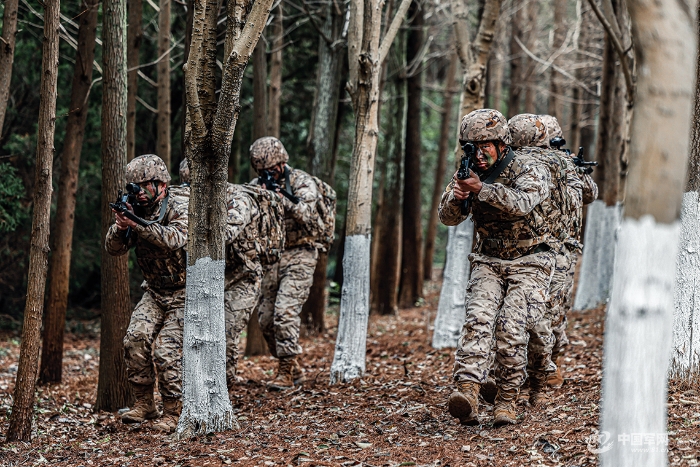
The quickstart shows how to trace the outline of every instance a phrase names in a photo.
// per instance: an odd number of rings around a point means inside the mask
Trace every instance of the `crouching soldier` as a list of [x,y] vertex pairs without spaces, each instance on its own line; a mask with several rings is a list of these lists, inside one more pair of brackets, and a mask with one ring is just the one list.
[[154,401],[155,365],[160,393],[163,401],[163,417],[153,428],[170,433],[175,430],[181,410],[181,368],[185,297],[187,231],[188,227],[188,199],[170,193],[167,185],[171,178],[163,161],[157,155],[141,155],[127,164],[126,181],[136,185],[138,191],[133,206],[128,206],[130,215],[115,211],[116,223],[110,227],[106,236],[106,250],[115,256],[127,254],[130,248],[135,248],[136,258],[145,280],[142,285],[145,293],[134,310],[124,339],[125,359],[128,375],[136,400],[132,408],[121,416],[124,423],[137,423],[160,417]]
[[[515,424],[518,393],[526,377],[527,347],[530,340],[539,347],[552,349],[551,331],[543,320],[548,288],[555,261],[548,225],[541,203],[549,197],[550,171],[541,161],[510,149],[511,137],[505,118],[496,110],[482,109],[470,113],[462,119],[459,144],[473,155],[475,168],[461,180],[456,173],[442,197],[439,209],[440,221],[446,225],[457,225],[472,215],[476,233],[474,253],[470,255],[471,276],[466,293],[466,317],[456,352],[453,376],[457,389],[448,400],[449,413],[465,424],[478,424],[478,401],[480,385],[486,381],[491,365],[495,338],[496,381],[498,388],[494,412],[494,425]],[[540,361],[534,370],[544,373],[552,362]]]

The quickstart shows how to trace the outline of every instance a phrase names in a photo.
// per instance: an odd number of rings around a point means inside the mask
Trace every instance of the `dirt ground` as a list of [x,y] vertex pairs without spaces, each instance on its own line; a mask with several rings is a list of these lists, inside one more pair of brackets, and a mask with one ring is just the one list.
[[[209,466],[230,465],[253,466],[295,465],[314,466],[556,466],[597,466],[597,457],[588,447],[595,448],[599,412],[604,313],[603,309],[571,313],[569,323],[570,346],[563,364],[565,386],[553,392],[551,405],[535,411],[521,400],[519,424],[495,429],[490,422],[491,406],[484,406],[487,421],[480,427],[462,427],[446,413],[446,400],[452,390],[453,350],[435,350],[430,347],[431,326],[437,306],[439,283],[430,283],[424,306],[402,311],[395,317],[371,316],[367,344],[367,375],[350,385],[328,385],[335,340],[337,306],[328,312],[329,331],[321,337],[303,339],[305,365],[308,381],[301,389],[283,393],[268,392],[262,382],[271,377],[275,366],[272,357],[255,357],[242,361],[243,376],[248,380],[231,397],[240,429],[184,441],[175,441],[151,429],[152,421],[135,427],[122,424],[117,414],[92,412],[97,383],[99,338],[89,332],[68,335],[64,363],[64,384],[38,388],[35,427],[36,432],[31,443],[0,443],[0,466]],[[669,391],[669,464],[688,466],[700,465],[700,450],[697,443],[700,423],[700,394],[691,390],[682,390],[672,385]],[[6,434],[19,350],[19,336],[0,336],[0,433]]]

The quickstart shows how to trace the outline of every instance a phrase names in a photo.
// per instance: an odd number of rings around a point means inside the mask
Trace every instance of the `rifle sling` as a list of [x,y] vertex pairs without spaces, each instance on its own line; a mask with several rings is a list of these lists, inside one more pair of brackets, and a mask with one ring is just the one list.
[[156,223],[160,223],[164,217],[166,212],[169,199],[169,192],[164,199],[161,207],[159,216],[156,220],[150,221],[145,220],[139,217],[134,214],[134,215],[139,221],[134,220],[135,222],[139,223],[144,227],[146,227]]
[[285,188],[288,193],[292,195],[294,195],[294,194],[291,187],[290,178],[290,172],[289,167],[285,165],[284,175],[285,179]]
[[509,147],[508,152],[504,158],[496,165],[494,169],[485,180],[482,181],[482,183],[490,184],[494,182],[511,162],[514,158],[514,154],[513,150]]

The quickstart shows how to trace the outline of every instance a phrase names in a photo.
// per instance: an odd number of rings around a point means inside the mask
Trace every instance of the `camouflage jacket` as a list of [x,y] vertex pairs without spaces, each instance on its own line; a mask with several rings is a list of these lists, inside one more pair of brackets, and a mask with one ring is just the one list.
[[[125,231],[118,230],[115,224],[110,227],[106,236],[105,246],[108,253],[115,256],[124,255],[134,246],[137,260],[146,281],[144,288],[153,290],[158,293],[166,293],[175,289],[184,288],[186,273],[186,252],[188,224],[188,199],[183,196],[172,194],[168,195],[166,211],[163,219],[146,227],[136,225],[127,240]],[[141,218],[152,221],[158,219],[164,198],[145,213],[136,211]]]
[[[320,218],[317,212],[317,205],[320,195],[317,185],[309,174],[301,170],[289,167],[291,192],[301,200],[297,205],[283,197],[282,199],[285,213],[285,224],[286,236],[285,249],[303,246],[317,248],[316,242],[319,232],[323,230],[323,224],[319,222]],[[283,180],[278,183],[284,188],[286,182]]]
[[251,195],[240,189],[240,185],[227,183],[227,222],[225,235],[226,251],[226,267],[227,273],[244,266],[251,270],[258,270],[259,260],[255,240],[260,236],[259,230],[252,220],[259,215],[257,204]]
[[537,245],[544,243],[556,247],[556,243],[551,239],[549,226],[542,207],[543,202],[547,200],[550,194],[551,177],[550,170],[542,163],[519,151],[515,151],[515,157],[492,184],[484,183],[480,192],[470,197],[469,210],[468,214],[462,214],[460,209],[461,201],[454,198],[453,188],[455,180],[451,181],[443,194],[439,207],[439,218],[444,225],[456,225],[464,221],[470,213],[475,224],[476,238],[474,252],[503,259],[514,259],[530,253]]
[[564,243],[574,251],[581,253],[583,248],[581,240],[583,206],[591,203],[598,198],[598,189],[597,185],[589,174],[577,171],[577,175],[582,183],[582,205],[576,209],[572,209],[570,213],[571,220],[570,227],[570,235]]
[[550,196],[548,200],[542,203],[543,209],[549,223],[552,237],[563,244],[569,236],[572,226],[572,217],[570,213],[581,208],[582,193],[583,185],[577,174],[575,165],[563,152],[544,148],[532,147],[524,147],[519,149],[520,152],[544,163],[550,170],[551,175],[549,188]]

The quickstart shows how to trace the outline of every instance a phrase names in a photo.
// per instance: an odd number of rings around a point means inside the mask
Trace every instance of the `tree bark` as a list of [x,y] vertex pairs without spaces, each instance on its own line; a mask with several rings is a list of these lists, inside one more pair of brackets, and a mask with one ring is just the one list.
[[251,356],[270,355],[269,349],[259,324],[257,309],[254,309],[248,323],[246,333],[246,344],[244,354],[246,356]]
[[157,67],[157,98],[158,104],[157,127],[157,154],[165,163],[169,170],[171,169],[171,121],[170,70],[170,52],[171,0],[159,0],[159,8],[158,55],[159,61]]
[[10,92],[10,87],[12,75],[17,28],[18,0],[6,0],[4,8],[2,36],[0,42],[0,140],[2,140],[2,131]]
[[33,207],[33,216],[28,276],[27,298],[24,313],[24,321],[20,354],[13,398],[13,405],[6,437],[7,442],[20,441],[30,441],[31,437],[36,378],[39,361],[40,331],[41,326],[45,286],[48,263],[52,174],[56,112],[57,84],[59,50],[60,4],[59,0],[48,0],[45,4],[41,78]]
[[[563,61],[563,55],[560,50],[564,43],[567,28],[566,19],[566,14],[567,0],[553,0],[553,25],[554,31],[551,53],[557,54],[553,62],[553,64],[561,68]],[[548,114],[555,117],[563,124],[563,97],[565,97],[565,88],[562,79],[562,75],[553,68],[551,68],[550,75],[550,94],[548,102]]]
[[276,10],[272,31],[270,67],[270,73],[269,98],[267,124],[267,135],[280,138],[280,109],[282,86],[282,52],[284,40],[283,11],[283,4],[281,1]]
[[[537,113],[536,107],[537,87],[537,79],[535,75],[536,62],[527,56],[525,59],[526,63],[525,70],[526,84],[524,104],[524,109],[525,113]],[[537,25],[539,2],[538,0],[528,0],[526,13],[528,29],[525,35],[525,44],[527,49],[534,52],[537,39],[537,35],[539,32]]]
[[350,381],[362,375],[365,368],[366,336],[369,305],[372,184],[378,133],[377,110],[379,95],[379,79],[381,67],[411,1],[403,0],[380,45],[381,15],[382,3],[378,0],[350,0],[350,21],[348,35],[349,81],[347,86],[355,112],[355,139],[351,161],[346,222],[345,255],[343,260],[344,278],[337,339],[330,377],[331,383]]
[[[106,237],[113,215],[108,203],[116,198],[118,190],[123,189],[125,184],[126,146],[127,81],[126,70],[126,0],[105,0],[103,4],[103,21],[102,32],[103,38],[102,130],[102,199],[101,203],[102,221],[102,240]],[[110,256],[103,247],[102,256],[101,302],[102,306],[99,375],[95,410],[113,411],[129,405],[133,398],[127,378],[123,350],[123,340],[130,320],[131,308],[129,295],[128,256]]]
[[184,68],[187,97],[186,153],[191,172],[191,192],[189,206],[188,256],[183,355],[183,410],[177,427],[177,438],[183,438],[215,431],[230,429],[235,423],[226,385],[224,316],[223,297],[224,292],[226,203],[227,168],[235,128],[240,112],[240,94],[245,68],[260,37],[270,11],[272,0],[229,2],[227,6],[227,30],[224,45],[224,61],[220,91],[216,99],[216,45],[217,3],[210,0],[196,0],[190,55]]
[[407,63],[412,65],[416,70],[407,78],[407,94],[406,131],[402,217],[402,257],[399,293],[399,306],[403,308],[413,307],[423,296],[422,230],[421,219],[421,155],[422,151],[421,128],[422,88],[422,68],[420,63],[413,64],[419,57],[423,43],[424,13],[418,1],[414,0],[409,11],[409,16],[412,20],[407,42]]
[[[631,124],[630,165],[624,217],[617,235],[613,289],[606,317],[601,418],[601,432],[618,433],[665,433],[667,429],[667,381],[672,341],[674,275],[679,236],[679,216],[684,186],[688,151],[696,51],[696,4],[666,0],[647,2],[627,1],[633,26],[636,62],[639,71],[634,115]],[[603,467],[654,466],[667,464],[667,453],[662,449],[640,452],[620,443],[613,443],[611,450],[601,453],[600,462]],[[629,381],[635,381],[635,391],[629,391]]]
[[98,14],[98,0],[85,0],[81,6],[77,41],[78,45],[73,76],[71,98],[62,158],[52,251],[50,259],[50,278],[44,328],[41,362],[39,380],[41,384],[60,382],[62,378],[63,341],[68,295],[73,231],[80,158],[88,109],[88,99],[91,86]]
[[493,49],[488,66],[488,72],[489,76],[488,80],[491,99],[491,107],[500,111],[503,111],[504,104],[503,99],[503,83],[506,61],[505,52],[507,24],[499,23],[496,28]]
[[256,46],[253,55],[253,108],[254,112],[253,131],[253,141],[267,135],[267,76],[267,64],[266,49],[264,41],[259,41]]
[[[456,77],[458,58],[456,53],[452,53],[446,77],[445,88],[443,92],[443,102],[442,117],[438,150],[438,158],[436,166],[435,181],[431,203],[430,207],[423,261],[424,280],[431,280],[438,220],[438,207],[444,188],[444,183],[450,139],[450,125],[454,118],[452,114],[453,99],[455,92]],[[500,93],[496,102],[500,102]]]
[[127,62],[128,76],[127,119],[127,161],[131,161],[136,155],[136,137],[135,133],[136,129],[136,102],[138,86],[138,73],[140,46],[143,35],[142,24],[142,15],[143,13],[142,0],[128,0],[128,19],[127,42]]
[[526,4],[519,3],[513,0],[513,6],[515,10],[512,14],[511,19],[510,56],[511,54],[510,69],[509,100],[508,103],[508,116],[511,117],[521,113],[521,104],[523,92],[523,86],[525,57],[521,49],[516,40],[516,38],[523,40],[523,30],[526,20]]

